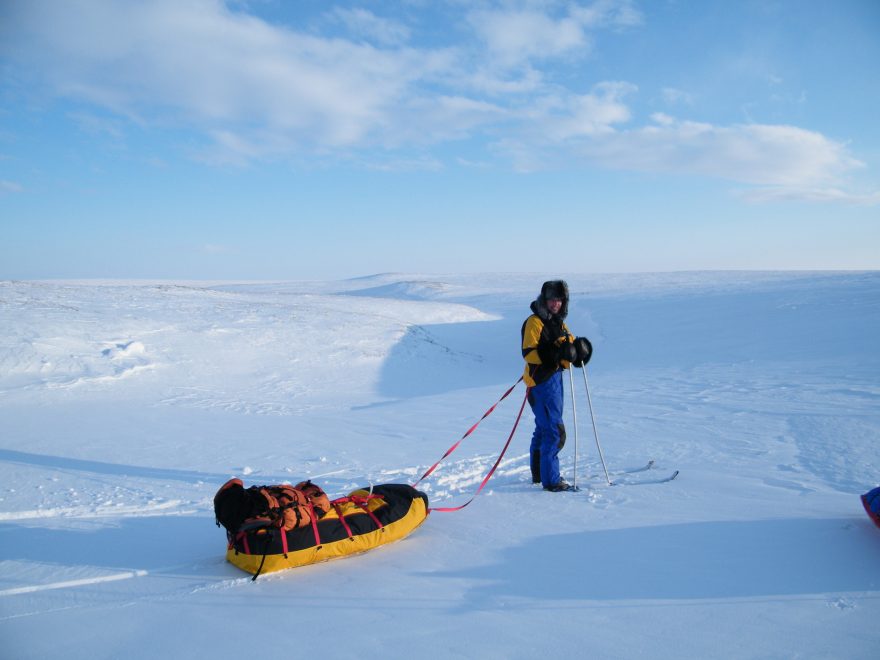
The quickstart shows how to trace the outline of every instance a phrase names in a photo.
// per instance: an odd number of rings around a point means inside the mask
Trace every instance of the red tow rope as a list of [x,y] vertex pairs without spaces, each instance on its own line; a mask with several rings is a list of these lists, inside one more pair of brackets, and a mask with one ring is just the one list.
[[412,486],[415,487],[435,470],[443,460],[456,450],[463,440],[473,433],[482,421],[492,413],[495,409],[513,390],[523,380],[521,376],[500,398],[500,399],[493,404],[474,425],[469,428],[459,440],[448,449],[444,455],[421,476]]
[[[528,386],[513,427],[501,452],[494,464],[485,477],[472,497],[462,505],[454,507],[438,507],[429,509],[429,511],[451,512],[461,510],[473,501],[484,488],[500,464],[508,448],[520,421],[528,397],[529,389]],[[468,429],[460,439],[446,451],[444,455],[421,476],[413,485],[415,487],[435,470],[440,464],[444,460],[457,449],[464,439],[474,432],[481,422],[492,413],[495,409],[516,387],[522,379],[523,380],[521,376],[500,398],[496,403],[492,405],[476,423]]]

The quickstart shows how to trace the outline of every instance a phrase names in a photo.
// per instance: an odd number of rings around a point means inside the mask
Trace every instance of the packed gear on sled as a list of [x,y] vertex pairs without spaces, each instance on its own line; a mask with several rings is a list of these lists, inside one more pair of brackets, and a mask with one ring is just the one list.
[[424,522],[429,511],[427,495],[407,485],[389,484],[356,490],[344,497],[330,500],[320,488],[309,481],[295,485],[255,486],[246,489],[240,479],[231,479],[219,489],[214,499],[216,521],[226,529],[228,545],[226,558],[229,562],[256,577],[261,573],[277,571],[359,553],[403,538]]
[[862,503],[868,515],[877,526],[880,527],[880,486],[879,486],[860,496]]
[[231,479],[220,488],[214,499],[215,513],[218,525],[222,525],[228,530],[238,530],[244,526],[251,527],[265,525],[277,527],[287,531],[309,525],[313,519],[322,517],[330,510],[330,501],[326,494],[317,486],[308,481],[299,483],[295,486],[283,485],[251,487],[245,490],[241,479]]

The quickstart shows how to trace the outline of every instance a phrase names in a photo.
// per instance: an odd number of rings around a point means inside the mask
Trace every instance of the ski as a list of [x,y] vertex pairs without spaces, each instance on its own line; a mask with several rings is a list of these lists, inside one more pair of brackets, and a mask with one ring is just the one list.
[[611,477],[624,477],[628,475],[635,474],[643,472],[650,470],[654,467],[655,460],[651,459],[645,464],[639,467],[627,469],[624,469],[611,473]]
[[612,473],[614,477],[610,485],[645,485],[665,483],[674,480],[679,474],[679,470],[675,470],[667,476],[655,478],[639,478],[629,479],[629,475],[636,475],[641,473],[655,470],[655,460],[652,459],[642,466],[630,469],[625,469],[615,473]]
[[664,477],[653,479],[643,479],[614,481],[612,485],[646,485],[666,483],[675,479],[679,474],[679,470],[675,470],[669,475]]
[[643,466],[632,469],[623,470],[618,474],[632,474],[647,471],[653,468],[655,461],[652,459]]

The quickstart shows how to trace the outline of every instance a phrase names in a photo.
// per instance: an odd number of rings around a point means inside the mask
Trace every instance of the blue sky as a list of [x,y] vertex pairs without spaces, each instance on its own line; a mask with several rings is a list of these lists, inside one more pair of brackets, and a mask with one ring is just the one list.
[[874,0],[748,2],[599,0],[594,2],[416,0],[397,2],[150,0],[131,2],[7,0],[0,7],[0,278],[322,279],[385,272],[594,272],[717,269],[877,269],[880,265],[880,4]]

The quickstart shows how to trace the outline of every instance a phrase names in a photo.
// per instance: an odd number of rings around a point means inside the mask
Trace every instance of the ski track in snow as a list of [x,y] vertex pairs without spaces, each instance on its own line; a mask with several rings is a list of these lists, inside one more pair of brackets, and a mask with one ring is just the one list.
[[[880,479],[878,353],[874,342],[880,328],[880,276],[873,274],[702,274],[571,277],[573,329],[593,338],[597,354],[589,372],[597,424],[613,485],[608,485],[597,453],[581,381],[574,381],[579,427],[574,430],[566,378],[568,442],[561,455],[562,473],[572,480],[576,434],[578,493],[550,494],[531,482],[527,453],[533,418],[527,409],[510,449],[482,493],[463,513],[436,513],[410,538],[357,559],[264,576],[255,584],[223,560],[223,532],[213,526],[212,495],[226,479],[238,475],[249,485],[315,479],[334,497],[374,483],[414,483],[518,376],[521,363],[508,355],[539,277],[436,278],[390,274],[346,282],[234,284],[0,282],[0,409],[0,633],[19,657],[58,657],[75,647],[49,646],[32,633],[50,623],[62,636],[81,640],[70,657],[94,657],[97,642],[78,637],[84,621],[100,614],[115,645],[141,656],[126,639],[145,635],[113,618],[136,612],[147,629],[167,624],[166,606],[184,623],[199,626],[200,608],[228,604],[238,611],[252,609],[254,594],[291,607],[302,596],[317,606],[309,624],[331,612],[356,612],[368,630],[386,629],[385,654],[402,653],[441,625],[455,628],[468,645],[447,655],[524,657],[530,643],[518,632],[552,620],[561,645],[651,657],[710,656],[720,641],[737,642],[744,658],[765,655],[770,638],[784,656],[871,658],[880,641],[873,623],[880,612],[880,584],[874,568],[880,541],[856,498]],[[496,460],[522,396],[522,385],[421,485],[433,506],[454,506],[469,501]],[[692,631],[672,645],[655,641],[671,629]],[[347,591],[372,595],[367,609],[345,598]],[[187,639],[172,635],[165,650],[187,648]],[[371,635],[353,632],[353,641],[372,649]],[[670,484],[651,483],[676,469],[682,474]],[[391,626],[384,605],[407,623]],[[232,630],[255,624],[247,615]],[[534,562],[551,555],[553,567]]]

